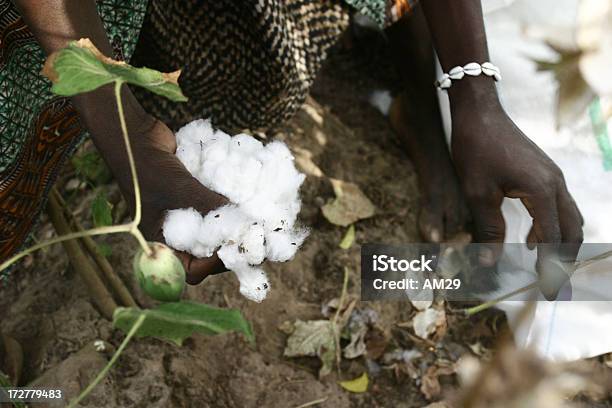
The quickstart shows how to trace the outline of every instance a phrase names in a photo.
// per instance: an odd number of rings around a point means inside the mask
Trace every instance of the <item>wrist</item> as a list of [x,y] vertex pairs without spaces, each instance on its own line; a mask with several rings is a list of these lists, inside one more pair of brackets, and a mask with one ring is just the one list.
[[466,77],[457,81],[453,81],[452,87],[448,89],[448,93],[451,110],[452,119],[459,119],[466,115],[470,116],[486,114],[492,112],[499,112],[503,111],[498,95],[495,82],[491,77],[482,75],[475,77]]

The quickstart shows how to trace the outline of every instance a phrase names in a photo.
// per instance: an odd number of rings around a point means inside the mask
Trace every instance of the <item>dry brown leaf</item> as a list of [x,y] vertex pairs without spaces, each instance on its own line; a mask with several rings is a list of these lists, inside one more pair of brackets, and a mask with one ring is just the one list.
[[420,389],[426,399],[431,400],[440,396],[441,392],[441,386],[439,380],[439,376],[455,375],[455,366],[452,364],[446,364],[442,365],[433,365],[428,368],[421,380],[422,381]]
[[333,224],[346,227],[359,220],[371,217],[375,212],[375,206],[356,184],[332,178],[330,180],[332,184],[336,198],[323,206],[322,211],[325,218]]

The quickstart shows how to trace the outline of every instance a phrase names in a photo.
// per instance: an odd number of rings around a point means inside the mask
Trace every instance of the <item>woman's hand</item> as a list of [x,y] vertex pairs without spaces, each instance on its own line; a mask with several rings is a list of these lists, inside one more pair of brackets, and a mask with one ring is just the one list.
[[[147,240],[163,242],[162,224],[167,210],[193,207],[204,215],[210,211],[227,203],[224,197],[206,188],[188,172],[175,155],[176,145],[175,136],[166,125],[159,121],[149,117],[143,124],[138,133],[130,135],[137,167],[138,177],[141,191],[142,217],[140,228]],[[210,258],[199,259],[185,253],[177,252],[184,265],[187,275],[187,283],[198,284],[208,275],[225,271],[225,267],[216,255]],[[116,174],[124,196],[128,200],[129,208],[134,208],[134,198],[130,172]]]
[[[538,245],[538,271],[542,270],[545,260],[556,253],[562,262],[574,262],[583,238],[582,217],[565,183],[563,175],[558,166],[519,129],[506,114],[487,86],[479,88],[478,81],[491,81],[487,78],[473,79],[476,87],[458,83],[452,94],[452,155],[466,198],[474,219],[476,231],[475,242],[486,243],[503,243],[505,233],[505,225],[500,208],[504,197],[520,199],[533,219],[533,225],[528,237],[529,246]],[[480,257],[483,264],[490,265],[497,257],[499,248],[492,245],[493,251],[484,250]]]

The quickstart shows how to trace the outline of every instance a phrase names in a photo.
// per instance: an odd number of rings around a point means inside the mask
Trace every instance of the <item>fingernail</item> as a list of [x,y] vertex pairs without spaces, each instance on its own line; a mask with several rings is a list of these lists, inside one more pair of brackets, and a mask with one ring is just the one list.
[[431,239],[431,242],[436,243],[440,242],[441,240],[441,235],[440,231],[436,228],[433,228],[431,231],[430,235]]
[[486,247],[481,247],[478,255],[479,265],[483,267],[490,267],[494,265],[495,261],[493,252],[490,248]]

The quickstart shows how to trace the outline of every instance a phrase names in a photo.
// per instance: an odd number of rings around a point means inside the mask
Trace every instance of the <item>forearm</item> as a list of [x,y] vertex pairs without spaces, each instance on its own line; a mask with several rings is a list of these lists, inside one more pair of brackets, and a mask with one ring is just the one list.
[[[480,0],[422,0],[422,4],[434,42],[435,46],[443,71],[447,72],[455,66],[462,66],[470,62],[476,62],[481,63],[489,61],[489,55],[481,4]],[[451,107],[454,113],[466,106],[488,107],[499,108],[499,102],[494,81],[491,77],[483,75],[476,77],[465,77],[461,80],[453,82],[452,87],[448,91]]]
[[[112,56],[112,49],[107,37],[94,0],[16,0],[15,2],[24,20],[47,55],[61,49],[70,41],[88,37],[104,54]],[[128,163],[123,144],[115,100],[113,85],[107,85],[94,91],[70,98],[80,115],[82,122],[89,131],[95,144],[115,174],[126,173]],[[144,133],[143,129],[152,125],[151,121],[127,87],[123,87],[122,95],[129,130],[134,133]]]

